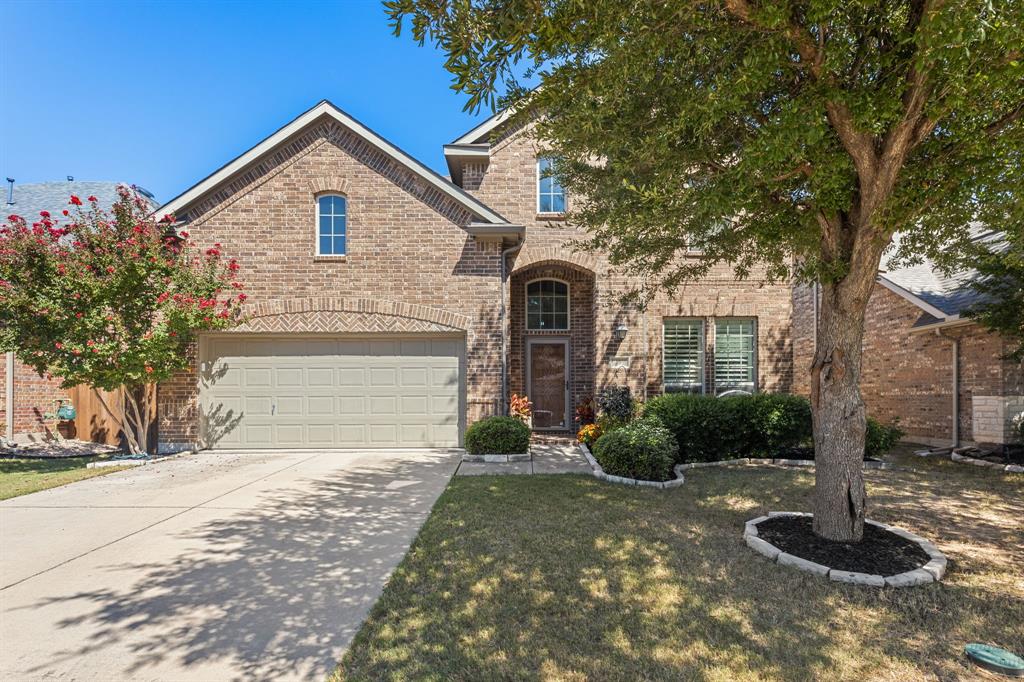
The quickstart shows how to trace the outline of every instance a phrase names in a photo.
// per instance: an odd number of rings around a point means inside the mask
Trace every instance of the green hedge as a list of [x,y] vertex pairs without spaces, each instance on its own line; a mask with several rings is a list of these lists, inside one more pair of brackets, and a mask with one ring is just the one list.
[[[786,394],[760,394],[719,398],[704,395],[666,394],[646,402],[644,414],[657,417],[674,435],[679,447],[679,462],[706,462],[741,457],[776,457],[785,449],[813,444],[812,419],[809,401],[803,397]],[[865,450],[865,458],[877,458],[892,448],[904,434],[896,425],[886,426],[868,417]]]
[[678,447],[672,433],[654,418],[648,417],[635,420],[624,426],[601,436],[594,445],[593,455],[606,473],[640,480],[663,481],[673,478],[673,466],[677,458]]
[[477,422],[468,427],[465,436],[465,448],[469,454],[519,454],[528,452],[531,431],[525,424],[516,418],[504,416],[493,416]]
[[785,394],[762,394],[718,398],[713,396],[680,394],[668,394],[651,399],[645,406],[645,415],[656,416],[674,435],[678,443],[680,462],[714,461],[736,457],[774,457],[781,448],[794,447],[809,442],[812,438],[812,428],[810,403],[802,397]]
[[884,454],[895,446],[904,433],[897,424],[889,425],[884,425],[869,417],[867,421],[865,448],[865,458],[876,458]]

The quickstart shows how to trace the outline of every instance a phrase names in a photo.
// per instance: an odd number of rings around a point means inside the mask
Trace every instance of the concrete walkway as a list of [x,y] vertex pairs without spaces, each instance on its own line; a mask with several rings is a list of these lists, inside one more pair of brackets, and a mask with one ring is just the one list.
[[522,462],[496,463],[461,462],[457,472],[459,476],[474,475],[509,474],[523,475],[542,474],[591,474],[592,470],[579,448],[573,441],[559,442],[535,443],[531,445],[532,460]]
[[0,680],[292,680],[322,679],[332,670],[458,465],[460,453],[453,451],[276,452],[272,453],[200,453],[0,502]]

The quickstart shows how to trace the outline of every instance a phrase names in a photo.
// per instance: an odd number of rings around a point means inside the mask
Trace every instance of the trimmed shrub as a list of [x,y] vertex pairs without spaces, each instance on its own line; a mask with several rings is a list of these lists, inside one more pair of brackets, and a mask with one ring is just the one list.
[[667,394],[652,399],[646,404],[644,414],[657,417],[677,439],[679,462],[715,461],[737,457],[776,457],[781,450],[806,445],[812,438],[812,421],[809,401],[802,397],[785,394],[760,394],[719,398],[705,395]]
[[531,431],[524,423],[514,417],[502,416],[492,416],[476,422],[467,428],[465,436],[465,446],[468,453],[473,454],[519,454],[528,452]]
[[905,432],[898,428],[898,420],[891,425],[884,425],[869,416],[867,423],[865,446],[865,458],[876,458],[886,453],[894,447]]
[[594,456],[606,473],[640,480],[663,481],[673,478],[673,466],[677,458],[678,446],[671,432],[656,419],[648,417],[636,420],[614,431],[602,435],[594,445],[593,452]]

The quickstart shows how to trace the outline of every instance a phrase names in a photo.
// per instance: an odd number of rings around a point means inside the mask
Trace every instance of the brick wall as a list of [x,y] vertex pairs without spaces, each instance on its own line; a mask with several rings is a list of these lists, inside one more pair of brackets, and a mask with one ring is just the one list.
[[[974,325],[945,329],[940,337],[934,331],[910,333],[911,328],[922,315],[921,309],[881,285],[876,285],[866,311],[861,390],[869,415],[888,424],[898,418],[908,440],[935,445],[948,445],[953,437],[953,337],[959,339],[960,383],[958,396],[960,439],[966,442],[975,442],[973,407],[975,396],[1020,396],[1022,387],[1020,366],[1001,359],[1008,347],[1003,339]],[[813,353],[813,302],[809,287],[793,287],[793,335],[794,367],[810,367]],[[809,394],[809,376],[799,371],[795,391],[805,395]]]
[[[58,381],[43,377],[15,358],[14,365],[14,413],[13,434],[17,436],[21,434],[46,432],[52,430],[55,421],[43,419],[44,413],[55,411],[55,400],[67,398],[67,392],[60,388]],[[6,426],[7,407],[6,402],[7,370],[6,354],[0,354],[0,418]]]
[[[547,271],[561,279],[574,278],[593,282],[590,302],[572,299],[573,311],[580,307],[592,316],[593,334],[574,334],[571,340],[574,371],[572,391],[574,402],[610,384],[627,384],[637,396],[661,394],[661,340],[662,318],[673,316],[707,317],[706,326],[710,333],[713,317],[752,317],[758,321],[758,385],[762,390],[789,391],[793,382],[793,355],[790,342],[791,310],[789,283],[766,284],[756,274],[746,281],[737,280],[728,266],[718,266],[703,280],[686,285],[672,294],[659,292],[644,314],[617,301],[634,284],[626,277],[613,271],[601,254],[572,252],[567,242],[582,236],[572,225],[536,213],[536,158],[543,153],[527,129],[503,131],[492,140],[489,165],[467,164],[463,170],[463,185],[510,221],[527,226],[526,244],[512,260],[511,342],[511,391],[525,389],[522,317],[521,284]],[[617,339],[613,331],[619,324],[629,327],[624,339]],[[612,359],[626,362],[628,369],[613,368]],[[713,352],[706,353],[707,362],[713,364]]]
[[[227,255],[239,258],[240,274],[253,305],[277,306],[276,321],[250,322],[261,329],[335,332],[360,330],[337,326],[353,322],[392,331],[395,317],[408,318],[404,323],[444,323],[466,334],[468,423],[494,410],[500,390],[500,328],[498,317],[500,298],[500,242],[476,241],[460,227],[472,219],[463,207],[349,131],[325,118],[310,125],[235,177],[200,198],[187,208],[191,236],[203,246],[219,242]],[[193,369],[160,386],[160,431],[163,444],[191,444],[198,436],[197,372],[193,361]],[[315,257],[316,194],[335,191],[347,197],[347,240],[345,257]],[[339,303],[327,311],[309,302],[328,298]]]

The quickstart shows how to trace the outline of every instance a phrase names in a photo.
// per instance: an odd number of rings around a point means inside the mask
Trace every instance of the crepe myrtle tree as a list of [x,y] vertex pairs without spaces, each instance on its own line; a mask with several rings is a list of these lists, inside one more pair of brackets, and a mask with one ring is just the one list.
[[[34,223],[12,214],[0,231],[0,310],[4,323],[0,331],[0,350],[13,351],[19,359],[40,373],[60,379],[62,387],[91,386],[109,413],[119,421],[131,454],[146,453],[154,392],[149,388],[189,365],[188,350],[198,332],[224,329],[236,324],[245,295],[235,277],[239,265],[223,256],[219,244],[200,251],[184,231],[176,235],[170,215],[157,221],[147,203],[131,188],[119,186],[118,199],[108,214],[91,195],[85,202],[73,194],[60,219],[43,210]],[[107,404],[101,391],[122,389],[123,401],[120,411]]]
[[613,265],[642,282],[672,289],[724,262],[741,275],[821,283],[817,348],[810,371],[816,460],[814,530],[826,539],[850,542],[862,539],[866,497],[862,471],[866,418],[859,387],[865,309],[885,250],[897,229],[902,233],[895,262],[940,255],[941,248],[967,240],[969,220],[1020,225],[1024,138],[1024,4],[1016,0],[814,0],[798,1],[724,0],[704,2],[649,0],[388,0],[384,4],[396,34],[408,27],[415,41],[433,43],[446,53],[454,89],[468,95],[467,108],[510,107],[555,159],[554,171],[570,193],[580,197],[567,217],[586,232],[578,244],[605,252]]

